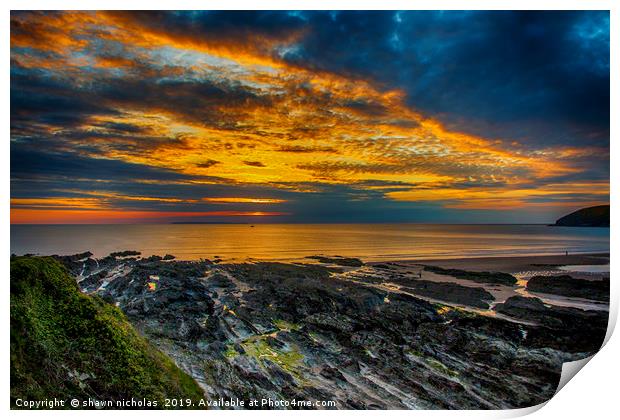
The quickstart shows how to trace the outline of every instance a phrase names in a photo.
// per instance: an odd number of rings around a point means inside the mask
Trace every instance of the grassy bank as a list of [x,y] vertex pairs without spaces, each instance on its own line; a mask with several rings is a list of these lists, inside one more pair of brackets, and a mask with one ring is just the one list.
[[18,257],[11,260],[11,316],[11,405],[18,398],[36,400],[52,398],[67,399],[75,398],[119,401],[133,398],[156,401],[161,408],[166,398],[191,398],[195,400],[203,398],[203,392],[192,378],[179,369],[170,359],[150,344],[136,332],[119,309],[97,297],[83,294],[61,264],[51,258]]

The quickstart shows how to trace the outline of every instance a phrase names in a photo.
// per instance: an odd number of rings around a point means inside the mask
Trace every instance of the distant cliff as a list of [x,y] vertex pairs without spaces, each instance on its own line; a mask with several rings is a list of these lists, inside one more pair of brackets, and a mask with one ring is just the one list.
[[556,221],[555,226],[595,227],[610,227],[610,205],[601,205],[581,209],[562,217]]

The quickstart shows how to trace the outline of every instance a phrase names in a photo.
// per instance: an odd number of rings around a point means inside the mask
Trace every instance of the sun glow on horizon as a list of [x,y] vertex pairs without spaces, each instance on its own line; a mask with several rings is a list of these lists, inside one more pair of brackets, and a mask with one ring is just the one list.
[[203,197],[202,201],[214,203],[220,203],[224,204],[235,203],[242,203],[265,204],[276,204],[288,202],[284,199],[266,198],[258,198],[236,197]]

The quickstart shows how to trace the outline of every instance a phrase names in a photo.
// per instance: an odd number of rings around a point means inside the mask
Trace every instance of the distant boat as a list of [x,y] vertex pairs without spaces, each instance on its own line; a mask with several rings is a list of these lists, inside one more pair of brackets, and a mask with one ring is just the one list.
[[250,225],[251,228],[255,227],[253,226],[255,225]]

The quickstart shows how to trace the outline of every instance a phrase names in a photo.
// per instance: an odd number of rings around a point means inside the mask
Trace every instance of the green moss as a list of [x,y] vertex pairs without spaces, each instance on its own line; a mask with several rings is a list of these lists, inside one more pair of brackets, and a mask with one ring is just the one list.
[[52,258],[18,257],[11,260],[11,393],[12,405],[16,399],[68,398],[110,400],[142,399],[157,400],[162,407],[165,398],[191,398],[196,400],[203,397],[203,392],[194,380],[178,368],[173,361],[150,344],[134,330],[120,310],[97,297],[82,294],[63,266]]
[[371,358],[375,359],[376,358],[376,354],[375,356],[369,349],[364,349],[364,353]]
[[229,359],[231,359],[239,355],[239,354],[232,344],[229,344],[227,347],[225,353],[224,351],[224,356]]
[[453,377],[458,375],[458,372],[455,371],[449,368],[439,361],[435,359],[431,358],[427,358],[426,363],[432,368],[446,375]]
[[285,321],[285,320],[278,319],[273,321],[274,325],[280,330],[288,331],[297,330],[301,329],[301,326],[298,324]]
[[419,358],[423,357],[423,355],[420,351],[413,349],[409,349],[411,350],[407,350],[405,353]]
[[298,368],[301,364],[304,356],[295,350],[286,351],[275,348],[268,344],[266,337],[261,336],[257,336],[247,340],[241,344],[248,356],[254,357],[260,362],[266,359],[271,361],[277,364],[284,370],[299,378],[298,373]]

